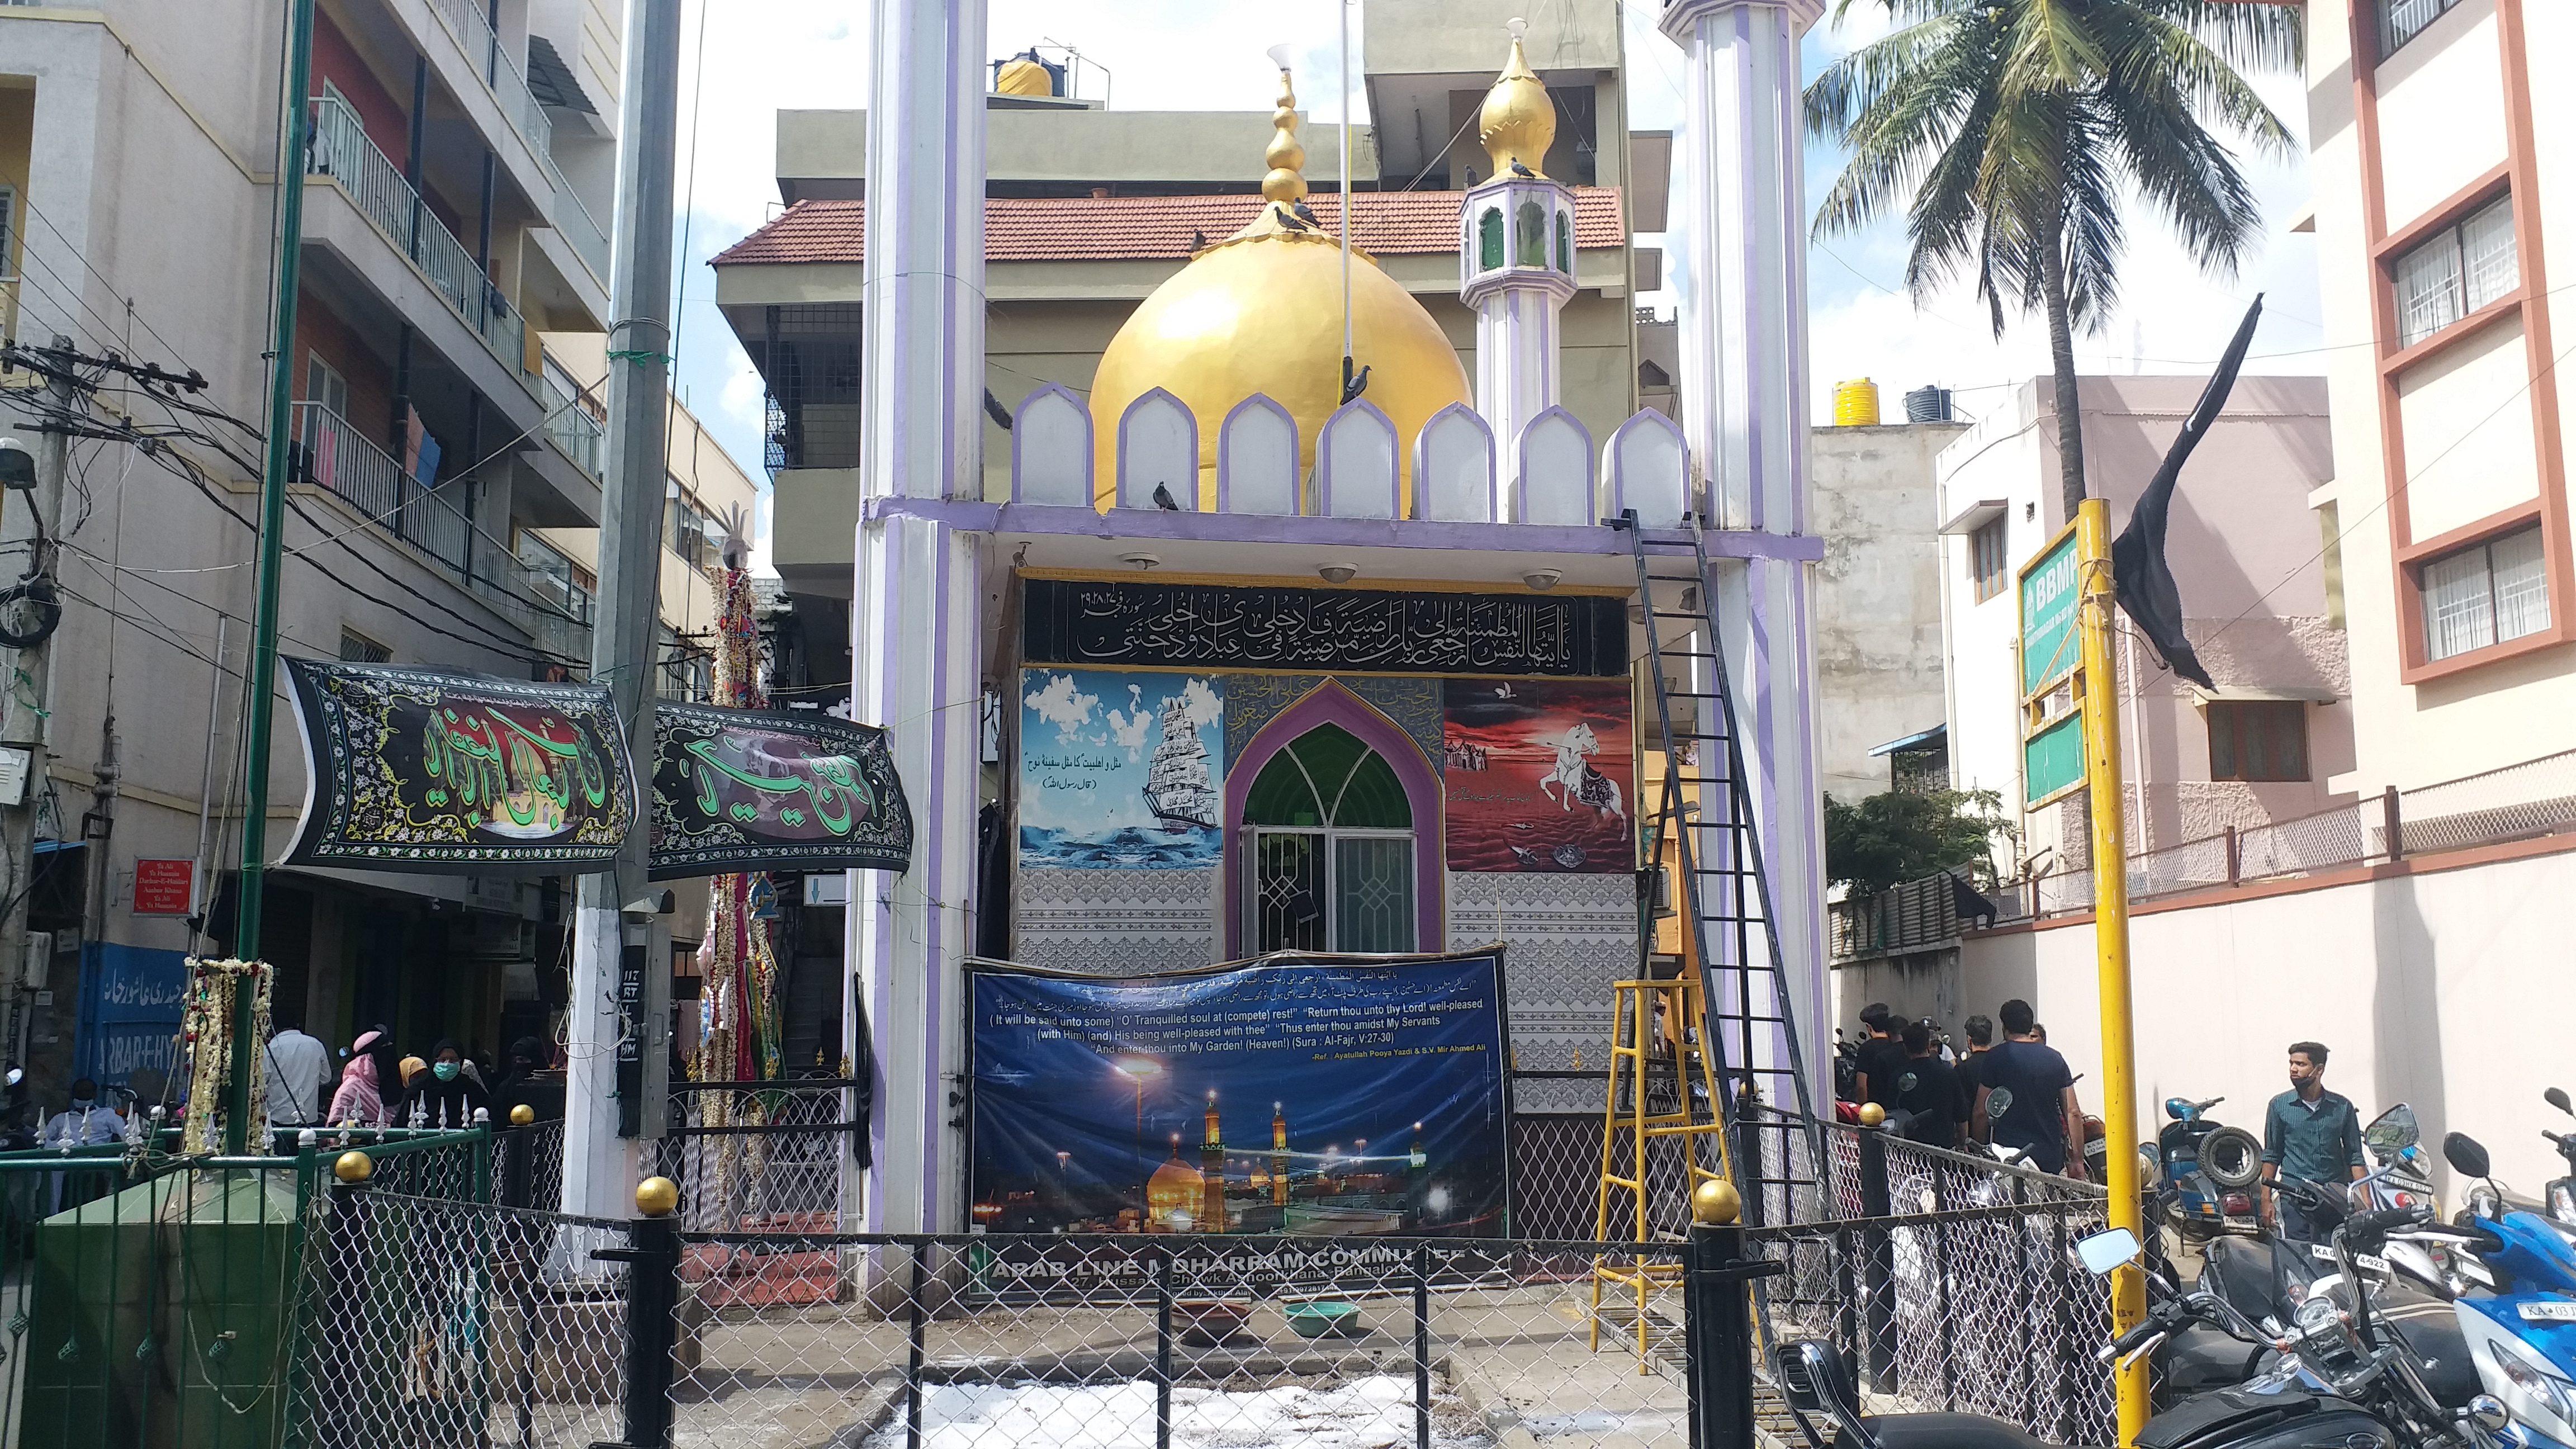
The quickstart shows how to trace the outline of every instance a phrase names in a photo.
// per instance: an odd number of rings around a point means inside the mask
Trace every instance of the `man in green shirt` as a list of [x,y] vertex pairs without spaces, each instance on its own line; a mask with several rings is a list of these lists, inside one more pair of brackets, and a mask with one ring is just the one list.
[[2361,1178],[2365,1173],[2360,1119],[2350,1100],[2325,1089],[2322,1080],[2329,1050],[2319,1042],[2294,1042],[2287,1051],[2291,1089],[2271,1100],[2265,1115],[2261,1217],[2267,1229],[2277,1223],[2282,1238],[2295,1241],[2315,1241],[2332,1225],[2314,1222],[2297,1201],[2277,1202],[2273,1184],[2281,1178],[2318,1183],[2337,1183]]

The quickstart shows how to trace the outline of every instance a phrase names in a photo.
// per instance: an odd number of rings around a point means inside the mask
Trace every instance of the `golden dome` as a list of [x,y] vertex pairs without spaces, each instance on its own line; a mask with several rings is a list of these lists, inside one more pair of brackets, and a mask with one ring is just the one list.
[[[1133,312],[1102,354],[1089,396],[1095,436],[1095,498],[1104,507],[1115,500],[1118,423],[1131,403],[1159,386],[1188,406],[1199,430],[1199,508],[1214,509],[1217,447],[1225,417],[1247,397],[1263,393],[1288,410],[1298,427],[1301,472],[1312,471],[1320,428],[1340,404],[1343,337],[1341,254],[1336,236],[1300,222],[1289,209],[1306,194],[1293,93],[1283,72],[1261,214],[1235,235],[1201,250]],[[1356,247],[1349,267],[1352,365],[1370,368],[1364,397],[1389,417],[1399,434],[1400,472],[1409,484],[1412,445],[1421,428],[1440,408],[1472,400],[1470,386],[1454,345],[1418,300]],[[1336,221],[1336,206],[1316,208],[1320,222]]]
[[1489,91],[1479,114],[1479,139],[1488,151],[1493,176],[1505,175],[1514,159],[1543,177],[1545,158],[1554,138],[1556,123],[1554,106],[1543,82],[1526,64],[1520,32],[1525,23],[1514,20],[1514,34],[1507,66]]
[[1195,1222],[1204,1202],[1204,1179],[1202,1173],[1179,1160],[1177,1142],[1171,1158],[1155,1170],[1147,1181],[1146,1196],[1148,1214],[1147,1231],[1174,1231],[1174,1215],[1178,1214]]
[[1025,55],[1006,62],[1000,67],[995,84],[996,94],[1018,96],[1046,97],[1054,95],[1054,80],[1047,68],[1031,57]]

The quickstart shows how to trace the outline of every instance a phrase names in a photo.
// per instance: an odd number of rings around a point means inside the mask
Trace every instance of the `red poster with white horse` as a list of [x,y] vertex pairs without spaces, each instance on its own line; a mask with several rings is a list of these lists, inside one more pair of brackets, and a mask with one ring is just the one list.
[[1448,869],[1479,872],[1628,873],[1635,868],[1634,748],[1630,684],[1626,679],[1546,679],[1453,678],[1444,683],[1444,767]]

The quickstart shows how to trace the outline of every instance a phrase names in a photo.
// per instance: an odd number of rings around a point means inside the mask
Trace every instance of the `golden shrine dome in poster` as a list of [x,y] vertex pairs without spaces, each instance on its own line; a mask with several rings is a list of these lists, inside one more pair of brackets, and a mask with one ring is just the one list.
[[[1295,97],[1283,70],[1262,192],[1267,201],[1251,225],[1194,253],[1190,263],[1146,297],[1103,352],[1089,396],[1095,443],[1095,498],[1104,507],[1115,499],[1119,421],[1133,401],[1159,386],[1179,399],[1196,418],[1200,470],[1198,507],[1214,509],[1217,447],[1224,420],[1245,397],[1262,393],[1286,408],[1298,428],[1300,474],[1312,473],[1319,431],[1341,402],[1343,345],[1342,266],[1339,238],[1297,214],[1308,189],[1300,171],[1306,155],[1295,137]],[[1413,440],[1432,416],[1452,403],[1471,403],[1471,386],[1454,346],[1423,305],[1356,247],[1350,263],[1350,349],[1354,367],[1368,367],[1364,398],[1386,414],[1397,430],[1400,472],[1409,483]]]

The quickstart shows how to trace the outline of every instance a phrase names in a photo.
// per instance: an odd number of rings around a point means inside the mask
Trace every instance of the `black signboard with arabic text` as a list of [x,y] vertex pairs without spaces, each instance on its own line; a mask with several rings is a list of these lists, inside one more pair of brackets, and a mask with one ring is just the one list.
[[1027,578],[1024,606],[1024,660],[1030,663],[1482,675],[1615,676],[1628,671],[1628,628],[1623,600],[1607,596],[1233,586],[1176,582]]

